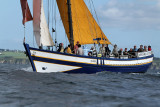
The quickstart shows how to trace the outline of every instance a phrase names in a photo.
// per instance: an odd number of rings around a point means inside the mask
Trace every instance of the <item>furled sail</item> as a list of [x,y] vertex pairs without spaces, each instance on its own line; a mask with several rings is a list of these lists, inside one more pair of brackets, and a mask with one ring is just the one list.
[[23,25],[27,22],[33,20],[30,10],[28,4],[27,0],[20,0],[21,4],[22,11],[23,17],[23,22],[22,20]]
[[[97,43],[99,42],[95,41],[98,37],[100,43],[103,44],[111,44],[110,42],[105,35],[101,29],[92,15],[88,8],[83,0],[70,0],[71,4],[72,21],[74,42],[75,45],[78,40],[81,44],[92,44]],[[69,26],[68,13],[68,7],[67,0],[57,0],[57,2],[59,10],[64,27],[69,40],[70,40]]]
[[33,24],[35,39],[36,37],[36,42],[38,46],[53,46],[54,44],[50,34],[49,30],[45,16],[43,4],[43,0],[33,0]]

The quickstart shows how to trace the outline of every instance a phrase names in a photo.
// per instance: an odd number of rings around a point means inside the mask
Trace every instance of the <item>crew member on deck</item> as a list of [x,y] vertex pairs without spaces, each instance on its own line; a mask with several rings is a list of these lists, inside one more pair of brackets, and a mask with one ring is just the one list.
[[128,55],[128,52],[126,47],[123,53],[123,55]]
[[148,51],[152,51],[151,46],[148,46]]
[[143,46],[144,45],[140,45],[140,49],[139,47],[138,52],[143,52],[144,51]]
[[114,54],[116,58],[117,57],[119,56],[118,51],[117,45],[114,45],[114,47],[112,52],[113,56]]
[[66,52],[66,53],[71,54],[72,54],[71,47],[71,45],[68,45]]
[[121,48],[118,52],[120,56],[121,54],[123,57],[123,49]]
[[64,51],[63,43],[60,43],[59,45],[59,49],[56,51],[63,53]]
[[74,47],[74,53],[77,54],[78,47],[79,43],[79,41],[77,41],[77,43]]
[[77,55],[84,55],[84,53],[83,48],[82,50],[80,43],[78,46]]
[[105,47],[103,43],[101,48],[100,46],[100,50],[99,52],[104,58],[105,54]]
[[147,52],[148,51],[147,46],[144,46],[144,52]]
[[132,51],[137,52],[137,49],[136,44],[133,49],[132,50]]
[[105,56],[108,58],[110,54],[111,50],[109,49],[108,44],[106,44],[105,51]]
[[135,53],[131,47],[129,51],[128,50],[129,58],[134,58],[135,57]]
[[97,52],[94,46],[93,45],[88,53],[88,56],[96,56],[97,54]]

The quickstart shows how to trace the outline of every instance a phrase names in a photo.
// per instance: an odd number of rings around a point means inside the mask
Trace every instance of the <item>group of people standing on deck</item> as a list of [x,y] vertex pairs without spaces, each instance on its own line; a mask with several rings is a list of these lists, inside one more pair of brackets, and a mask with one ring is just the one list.
[[73,54],[80,55],[84,55],[84,52],[82,48],[81,49],[81,44],[79,42],[78,40],[77,43],[74,47],[74,48],[73,52],[71,49],[71,45],[67,45],[69,46],[64,49],[63,44],[64,43],[60,43],[59,45],[59,49],[56,51],[63,53]]
[[116,56],[114,57],[117,57],[123,55],[127,55],[132,58],[133,57],[137,57],[135,56],[136,54],[134,53],[139,52],[147,52],[152,50],[150,45],[149,47],[148,45],[148,49],[147,46],[146,47],[145,45],[143,49],[143,45],[140,45],[140,47],[138,50],[136,46],[133,47],[135,48],[130,48],[129,52],[126,47],[124,50],[124,52],[122,48],[119,50],[118,51],[117,45],[114,45],[114,50],[113,48],[112,54]]
[[151,51],[151,46],[147,46],[149,47],[145,46],[143,48],[143,45],[140,45],[140,47],[138,50],[136,46],[133,47],[135,48],[130,48],[130,49],[129,51],[126,47],[124,50],[124,52],[122,48],[120,49],[118,49],[117,45],[114,45],[114,47],[112,53],[108,46],[108,44],[104,45],[103,43],[99,50],[99,51],[98,53],[96,49],[93,45],[89,51],[87,51],[87,55],[85,51],[84,53],[84,49],[82,49],[81,45],[78,40],[75,46],[74,45],[74,50],[71,50],[71,45],[67,45],[69,46],[64,49],[63,44],[64,43],[60,43],[59,45],[59,49],[56,51],[63,53],[73,54],[80,55],[93,56],[97,56],[98,54],[98,57],[109,57],[111,54],[115,56],[116,57],[122,56],[123,55],[127,55],[131,57],[135,57],[135,53],[138,52],[144,52]]

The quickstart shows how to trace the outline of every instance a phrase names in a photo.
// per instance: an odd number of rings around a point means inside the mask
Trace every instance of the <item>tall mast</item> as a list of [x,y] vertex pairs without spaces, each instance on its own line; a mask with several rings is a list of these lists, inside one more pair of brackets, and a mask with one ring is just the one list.
[[70,40],[70,44],[73,51],[74,48],[74,43],[73,32],[72,19],[71,7],[71,3],[70,0],[67,0],[68,10],[68,16],[69,22],[69,26]]

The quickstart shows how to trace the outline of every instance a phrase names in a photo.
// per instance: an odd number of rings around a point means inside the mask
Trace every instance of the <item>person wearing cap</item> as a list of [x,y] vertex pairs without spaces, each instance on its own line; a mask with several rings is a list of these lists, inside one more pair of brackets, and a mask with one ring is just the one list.
[[77,54],[78,47],[79,43],[79,41],[77,41],[77,43],[74,47],[74,53]]

